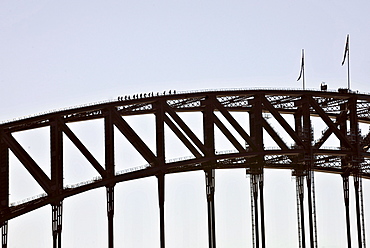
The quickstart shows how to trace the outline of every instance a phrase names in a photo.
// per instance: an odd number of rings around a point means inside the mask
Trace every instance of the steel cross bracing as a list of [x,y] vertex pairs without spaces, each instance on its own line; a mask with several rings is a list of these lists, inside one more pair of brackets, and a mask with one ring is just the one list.
[[[107,187],[108,247],[113,247],[114,189],[116,183],[151,176],[157,176],[160,216],[160,247],[165,247],[165,174],[199,170],[205,171],[206,196],[208,211],[209,247],[216,247],[215,214],[215,169],[246,168],[251,180],[253,241],[255,247],[265,247],[266,236],[264,224],[263,168],[290,169],[297,180],[298,211],[300,246],[317,247],[319,238],[317,236],[314,177],[314,171],[342,174],[346,217],[348,247],[351,247],[351,231],[349,209],[349,176],[353,176],[356,202],[357,238],[360,247],[365,247],[364,215],[361,180],[370,178],[370,95],[358,94],[343,89],[338,92],[314,91],[267,90],[244,90],[204,92],[147,96],[115,101],[72,109],[64,110],[1,124],[0,129],[0,221],[2,232],[2,246],[6,248],[9,221],[14,218],[46,205],[52,205],[52,224],[54,247],[61,247],[62,223],[62,203],[65,198],[99,187]],[[17,204],[9,203],[9,151],[14,154],[45,192],[42,196]],[[99,176],[90,181],[68,188],[64,182],[63,139],[68,138],[96,171]],[[13,135],[18,132],[35,129],[47,126],[50,130],[51,177],[47,175]],[[82,122],[95,119],[104,119],[105,161],[101,164],[70,128],[68,124],[74,122]],[[115,170],[115,159],[114,132],[120,132],[141,155],[149,165],[121,173]],[[151,150],[125,118],[132,115],[153,115],[155,119],[156,150]],[[166,151],[165,126],[169,128],[190,152],[192,157],[170,161],[166,159]],[[182,119],[182,112],[200,113],[203,117],[202,137],[197,136],[195,131]],[[215,132],[217,128],[233,146],[234,150],[218,151],[215,142]],[[309,231],[304,230],[304,214],[303,197],[304,179],[306,179]],[[245,123],[241,123],[234,118],[234,111],[246,115]],[[332,137],[338,141],[336,146],[326,147],[326,142]],[[318,120],[327,127],[318,131],[313,121]],[[277,146],[269,149],[265,141],[268,136]]]

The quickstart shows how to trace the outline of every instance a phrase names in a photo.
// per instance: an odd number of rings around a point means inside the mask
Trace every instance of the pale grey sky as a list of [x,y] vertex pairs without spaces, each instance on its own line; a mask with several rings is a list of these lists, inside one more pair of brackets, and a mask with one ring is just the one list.
[[[351,89],[369,93],[370,63],[370,20],[369,16],[370,4],[366,1],[349,2],[345,1],[192,1],[10,1],[0,1],[0,82],[2,87],[0,101],[0,121],[54,109],[114,98],[120,95],[169,90],[187,90],[266,87],[283,88],[300,88],[302,83],[296,81],[299,74],[301,49],[306,49],[306,87],[317,89],[322,81],[326,82],[331,90],[347,86],[346,68],[341,66],[346,35],[350,33],[351,71]],[[207,232],[204,177],[202,171],[167,176],[166,209],[167,247],[187,247],[202,248],[207,246]],[[158,212],[156,201],[156,178],[150,178],[116,185],[115,247],[159,247]],[[249,183],[243,170],[216,172],[217,247],[251,247]],[[99,189],[64,200],[63,247],[105,247],[107,238],[105,189]],[[268,247],[297,247],[295,184],[289,171],[266,171],[266,231]],[[341,176],[316,174],[319,247],[346,247]],[[9,247],[51,247],[51,208],[48,206],[9,222]],[[16,201],[42,193],[18,162],[12,157],[11,200]],[[28,150],[40,164],[48,164],[48,158],[43,155],[48,143],[45,131],[32,133],[17,137],[27,143]],[[85,133],[80,131],[99,159],[99,141],[102,137],[101,122],[97,121]],[[66,182],[73,183],[95,176],[93,169],[83,167],[66,169]],[[366,222],[370,224],[370,197],[365,193]],[[65,161],[83,160],[71,147]],[[129,164],[118,168],[141,165],[142,160],[133,158]],[[117,138],[118,146],[127,148],[127,142],[122,138]],[[139,133],[148,131],[136,120]],[[365,192],[370,191],[370,182],[364,182]],[[180,152],[173,151],[172,157],[183,157]],[[117,164],[128,162],[119,156]],[[38,143],[33,142],[34,137],[42,137]],[[76,123],[76,132],[82,128]],[[154,138],[148,135],[148,143]]]

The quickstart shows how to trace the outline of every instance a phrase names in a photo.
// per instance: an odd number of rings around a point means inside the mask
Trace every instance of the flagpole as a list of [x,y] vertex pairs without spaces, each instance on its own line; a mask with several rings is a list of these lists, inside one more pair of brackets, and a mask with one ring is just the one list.
[[305,78],[304,63],[304,49],[302,49],[302,67],[303,73],[302,77],[303,75],[303,81],[302,79],[303,83],[303,90],[305,90]]
[[349,37],[349,33],[348,36],[348,56],[347,67],[348,83],[348,90],[350,90],[350,50]]

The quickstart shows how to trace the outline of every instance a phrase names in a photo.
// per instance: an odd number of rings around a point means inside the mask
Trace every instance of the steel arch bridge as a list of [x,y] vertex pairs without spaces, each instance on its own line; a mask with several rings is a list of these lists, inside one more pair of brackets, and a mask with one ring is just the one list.
[[[370,123],[370,95],[353,92],[347,89],[339,89],[335,92],[321,91],[253,89],[255,90],[226,90],[218,91],[153,93],[121,97],[117,100],[47,113],[0,124],[0,224],[2,228],[2,247],[7,248],[8,222],[12,219],[49,204],[52,206],[53,247],[61,247],[62,215],[62,203],[65,198],[99,187],[106,187],[108,224],[108,247],[113,248],[114,188],[117,183],[145,177],[156,176],[158,180],[158,198],[160,218],[160,247],[165,248],[164,194],[166,174],[189,171],[201,170],[205,172],[205,180],[208,215],[208,239],[210,248],[216,248],[214,200],[215,184],[215,169],[244,168],[250,177],[251,190],[252,242],[254,248],[265,247],[263,172],[265,168],[289,169],[296,178],[298,235],[299,247],[318,247],[318,240],[316,228],[316,217],[314,175],[315,171],[340,174],[343,181],[344,202],[346,213],[347,245],[352,248],[351,235],[349,193],[349,177],[353,176],[356,202],[357,238],[359,247],[366,247],[362,193],[362,178],[370,179],[370,132],[362,133],[362,125],[369,131]],[[9,151],[14,154],[45,192],[43,195],[19,204],[9,203]],[[68,187],[63,180],[63,135],[69,139],[100,176],[74,187]],[[17,132],[36,129],[42,127],[49,127],[51,177],[47,176],[31,156],[13,136]],[[100,163],[69,127],[67,123],[88,121],[101,118],[104,122],[104,164]],[[115,129],[122,133],[147,162],[146,166],[123,172],[115,172],[115,156],[114,135]],[[131,115],[155,115],[155,150],[151,150],[124,118]],[[166,161],[166,149],[169,145],[165,138],[165,124],[192,154],[191,158],[174,161]],[[199,138],[181,116],[181,112],[201,112],[203,137]],[[236,149],[221,153],[215,149],[215,132],[217,128]],[[317,138],[314,134],[313,119],[323,122],[325,126]],[[232,112],[239,112],[246,115],[246,123],[241,123],[235,119]],[[304,188],[307,188],[307,199],[309,216],[304,216]],[[338,145],[329,147],[323,146],[330,137],[334,137]],[[277,147],[271,148],[265,147],[265,141],[267,137],[273,140]],[[306,232],[304,223],[308,220],[309,231]],[[284,135],[277,133],[276,128],[283,130]],[[293,142],[289,144],[283,140],[287,137]]]

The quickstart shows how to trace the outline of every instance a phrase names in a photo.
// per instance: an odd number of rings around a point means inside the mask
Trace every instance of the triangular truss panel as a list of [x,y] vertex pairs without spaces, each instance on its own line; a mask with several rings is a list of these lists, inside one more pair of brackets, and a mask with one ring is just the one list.
[[46,195],[46,193],[31,174],[27,170],[14,154],[10,150],[9,157],[9,163],[10,167],[9,174],[10,172],[9,181],[9,202],[11,207],[13,204],[18,205],[23,203],[27,201],[31,201],[33,197],[37,197],[42,195]]
[[122,117],[129,125],[135,132],[144,142],[148,147],[155,155],[156,151],[156,134],[155,115],[153,114],[147,114],[145,115],[140,115],[126,116]]
[[100,165],[104,166],[105,161],[104,160],[104,146],[105,148],[104,139],[104,120],[100,119],[92,120],[81,122],[68,123],[67,126],[86,148],[97,161]]
[[[215,146],[216,152],[222,152],[220,153],[231,152],[239,152],[237,147],[243,147],[241,148],[246,149],[246,143],[242,137],[241,136],[227,119],[219,112],[215,112],[215,118],[217,118],[220,123],[216,124],[215,125]],[[232,114],[232,118],[247,132],[248,130],[245,125],[243,126],[237,121],[233,115]],[[235,141],[234,145],[230,140],[231,136]],[[247,113],[243,113],[246,118],[248,118],[248,114]],[[222,131],[222,130],[222,126],[224,126],[226,130]]]
[[127,139],[118,129],[117,127],[114,127],[114,142],[115,152],[114,150],[115,158],[115,169],[116,173],[123,173],[132,168],[149,165],[148,164],[148,163],[143,157]]
[[[264,134],[263,138],[264,140],[264,144],[266,148],[269,147],[272,149],[285,149],[285,147],[281,147],[283,142],[286,147],[291,147],[295,143],[293,139],[291,138],[287,132],[279,123],[274,116],[269,113],[264,113],[263,116],[264,121],[263,122]],[[292,125],[289,116],[284,115],[280,115],[289,126],[290,128],[294,129],[294,125]]]
[[64,187],[69,188],[78,187],[78,183],[86,182],[95,178],[99,178],[100,177],[99,173],[98,173],[87,159],[67,136],[67,135],[63,134],[63,163]]
[[[203,142],[204,133],[203,132],[203,118],[202,113],[198,112],[177,112],[178,115],[181,119],[190,129],[193,132],[197,138]],[[168,117],[172,119],[170,116]]]
[[13,133],[13,137],[37,164],[50,179],[50,142],[49,138],[50,134],[50,129],[51,128],[47,127],[40,128]]
[[[291,115],[284,114],[280,109],[285,108],[290,111],[295,111],[297,108],[291,102],[295,100],[295,97],[277,96],[261,96],[261,102],[263,105],[263,109],[264,113],[262,114],[263,118],[263,124],[264,128],[274,140],[278,144],[281,149],[286,149],[283,147],[288,147],[300,143],[301,139],[299,136],[299,132],[297,132],[295,124],[294,119]],[[281,138],[284,137],[284,140]]]
[[194,154],[191,153],[191,152],[179,138],[167,124],[166,123],[164,127],[165,145],[165,157],[167,162],[174,162],[179,160],[183,160],[195,158]]

